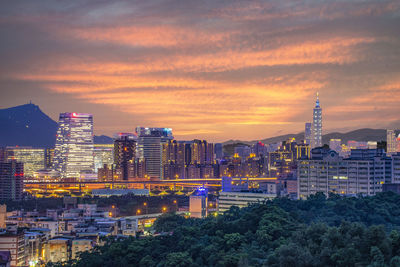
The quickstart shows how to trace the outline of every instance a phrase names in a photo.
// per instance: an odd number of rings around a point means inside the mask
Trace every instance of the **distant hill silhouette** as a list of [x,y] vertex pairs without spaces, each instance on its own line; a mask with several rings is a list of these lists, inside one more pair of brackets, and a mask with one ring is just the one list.
[[[32,104],[26,104],[18,106],[4,109],[0,109],[0,146],[28,146],[44,148],[54,147],[55,143],[58,124],[48,116],[40,110],[39,106]],[[95,143],[112,143],[112,138],[103,135],[101,136],[95,136],[94,139]]]
[[[329,144],[329,139],[341,139],[343,144],[350,140],[361,141],[386,141],[386,129],[378,129],[362,128],[364,129],[359,129],[345,133],[334,132],[323,135],[323,140],[322,140],[324,144]],[[296,134],[289,134],[268,138],[261,140],[246,141],[238,140],[230,140],[223,143],[225,145],[229,145],[239,143],[249,144],[253,144],[259,141],[267,144],[281,142],[289,139],[290,138],[294,138],[299,141],[304,139],[304,132]]]

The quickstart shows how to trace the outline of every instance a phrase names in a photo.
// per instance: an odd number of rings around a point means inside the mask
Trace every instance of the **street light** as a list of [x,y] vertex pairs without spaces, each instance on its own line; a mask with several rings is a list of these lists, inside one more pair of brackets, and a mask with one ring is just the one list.
[[137,215],[141,213],[141,210],[139,208],[136,212]]
[[168,209],[166,207],[162,207],[162,211],[164,212]]

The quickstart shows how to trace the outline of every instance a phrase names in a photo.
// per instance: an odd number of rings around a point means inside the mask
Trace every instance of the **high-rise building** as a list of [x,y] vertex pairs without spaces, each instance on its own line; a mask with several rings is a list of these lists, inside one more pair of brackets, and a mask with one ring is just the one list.
[[0,162],[0,200],[18,200],[22,199],[23,189],[23,184],[24,174],[23,163],[18,162],[14,160],[11,160],[6,162]]
[[97,172],[99,168],[103,168],[104,164],[111,165],[114,163],[114,144],[94,144],[94,162],[95,172]]
[[304,140],[307,145],[310,145],[311,144],[312,134],[312,123],[308,122],[306,123],[305,124],[305,129]]
[[390,155],[396,153],[397,147],[397,142],[395,132],[396,131],[388,129],[386,132],[387,134],[387,153]]
[[315,108],[313,110],[313,118],[312,133],[311,144],[311,148],[318,147],[322,146],[322,109],[320,106],[319,98],[319,94],[317,92],[317,96]]
[[117,168],[121,169],[122,177],[123,180],[127,180],[130,178],[129,171],[130,166],[133,165],[136,157],[137,144],[136,140],[136,136],[134,134],[124,133],[125,134],[120,133],[114,142],[114,163]]
[[24,177],[33,177],[34,173],[35,172],[45,167],[45,149],[28,147],[21,147],[17,146],[15,147],[7,147],[8,152],[8,160],[15,160],[24,164]]
[[138,136],[138,157],[145,160],[145,164],[146,174],[153,178],[162,178],[162,144],[169,140],[173,139],[172,133],[172,129],[168,128],[151,128],[137,127],[136,132]]
[[82,171],[89,172],[94,172],[94,158],[93,151],[94,153],[93,138],[93,117],[91,114],[77,113],[60,113],[59,122],[56,140],[55,152],[53,166],[54,169],[59,172],[62,178],[79,178]]

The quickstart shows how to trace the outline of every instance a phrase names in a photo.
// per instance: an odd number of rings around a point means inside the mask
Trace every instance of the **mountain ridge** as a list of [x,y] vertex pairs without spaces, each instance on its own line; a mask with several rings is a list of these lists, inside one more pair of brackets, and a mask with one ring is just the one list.
[[[38,148],[49,148],[54,147],[56,139],[56,134],[58,126],[58,123],[53,120],[46,114],[35,104],[30,103],[4,109],[0,109],[0,146],[26,146]],[[94,144],[107,144],[112,143],[113,139],[107,136],[102,135],[100,136],[94,136]]]

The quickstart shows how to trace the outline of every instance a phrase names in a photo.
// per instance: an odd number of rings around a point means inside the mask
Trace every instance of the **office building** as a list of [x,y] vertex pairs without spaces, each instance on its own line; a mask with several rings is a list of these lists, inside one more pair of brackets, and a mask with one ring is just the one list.
[[315,108],[313,110],[313,116],[312,133],[311,144],[311,148],[319,147],[322,146],[322,109],[320,105],[318,92],[317,96]]
[[298,197],[305,198],[318,192],[322,192],[327,195],[330,193],[355,196],[359,194],[364,195],[374,195],[382,190],[382,184],[391,177],[390,159],[386,158],[383,150],[363,149],[352,150],[350,157],[346,159],[339,157],[338,153],[332,150],[328,150],[321,148],[312,151],[312,159],[308,160],[300,160],[298,163]]
[[162,178],[163,171],[162,170],[162,144],[168,141],[173,139],[172,133],[172,129],[168,128],[151,128],[137,127],[136,132],[138,136],[138,157],[145,160],[145,165],[146,173],[149,177],[158,179]]
[[15,160],[24,164],[24,177],[33,177],[34,172],[44,168],[45,166],[45,149],[36,148],[28,147],[22,147],[16,146],[18,147],[7,147],[8,153],[8,160]]
[[82,171],[90,172],[94,172],[94,159],[93,155],[94,151],[93,140],[93,117],[91,114],[77,113],[60,113],[59,122],[56,140],[55,152],[53,166],[54,169],[59,172],[62,178],[79,178]]
[[114,142],[114,163],[117,169],[121,170],[123,180],[127,180],[130,178],[134,178],[132,174],[131,175],[129,170],[134,164],[136,157],[137,143],[136,139],[136,135],[128,133],[120,133]]
[[23,191],[24,172],[23,163],[17,162],[14,160],[6,162],[0,162],[0,200],[18,200],[22,199]]
[[104,165],[105,164],[110,165],[114,163],[114,144],[94,144],[94,166],[96,174],[98,170],[98,169],[103,167]]
[[305,124],[305,129],[304,140],[307,145],[310,145],[311,144],[312,134],[312,123],[308,122],[306,123]]

